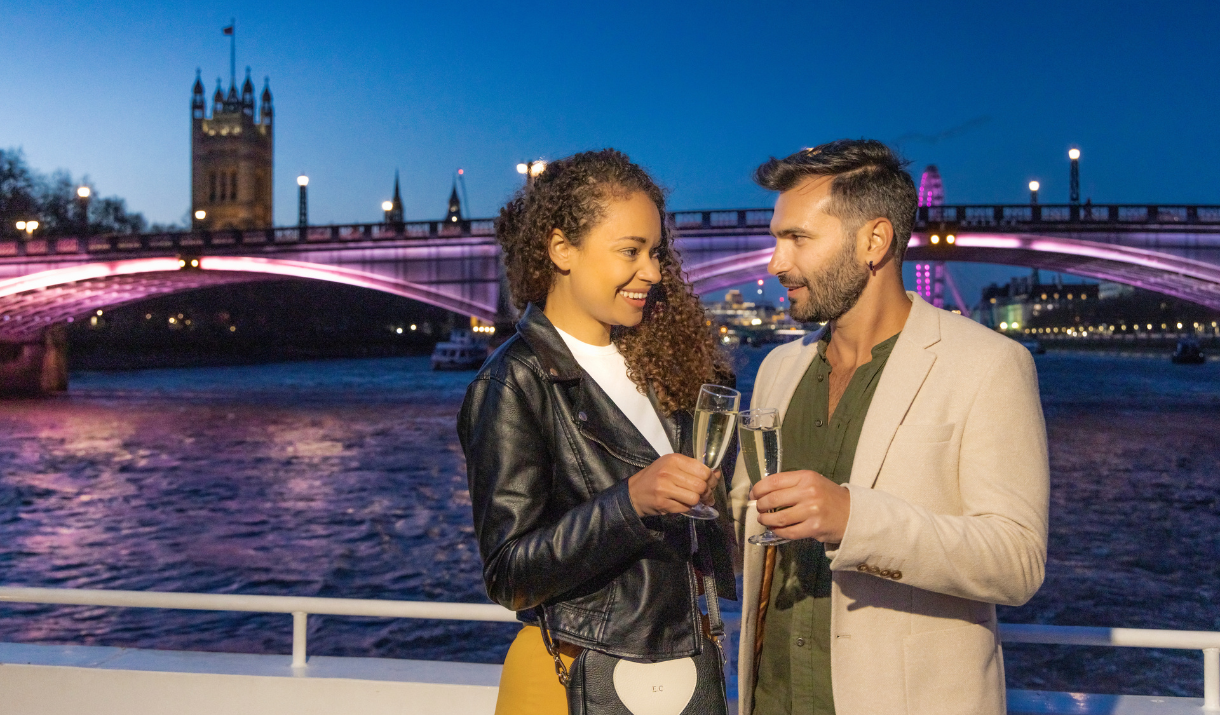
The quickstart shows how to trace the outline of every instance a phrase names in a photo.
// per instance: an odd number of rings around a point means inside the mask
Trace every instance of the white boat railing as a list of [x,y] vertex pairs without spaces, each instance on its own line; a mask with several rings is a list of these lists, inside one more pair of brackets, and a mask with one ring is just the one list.
[[[516,622],[516,613],[495,604],[482,604],[254,595],[15,587],[0,587],[0,602],[44,604],[274,613],[292,614],[293,620],[292,668],[307,668],[307,623],[309,614],[320,615],[502,622]],[[1005,624],[1000,624],[1000,635],[1003,642],[1019,643],[1202,650],[1204,657],[1204,712],[1220,712],[1220,632]],[[734,628],[739,625],[739,619],[726,612],[725,625]]]

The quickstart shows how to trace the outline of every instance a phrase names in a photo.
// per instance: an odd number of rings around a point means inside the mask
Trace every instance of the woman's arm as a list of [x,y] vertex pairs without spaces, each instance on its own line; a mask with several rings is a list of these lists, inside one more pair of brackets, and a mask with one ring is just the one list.
[[510,609],[521,611],[573,590],[609,570],[634,560],[640,549],[658,538],[639,520],[625,479],[555,519],[546,513],[556,467],[542,425],[520,385],[496,376],[481,375],[469,388],[458,421],[459,438],[465,453],[476,535],[484,563],[484,578],[489,598]]

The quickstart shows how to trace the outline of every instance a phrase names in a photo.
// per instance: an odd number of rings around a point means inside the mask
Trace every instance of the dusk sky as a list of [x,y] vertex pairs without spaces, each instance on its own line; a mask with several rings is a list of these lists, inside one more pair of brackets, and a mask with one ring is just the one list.
[[[269,75],[276,108],[276,223],[295,221],[297,174],[310,175],[310,217],[315,223],[376,221],[399,169],[407,219],[442,218],[454,171],[464,167],[472,215],[490,217],[519,182],[517,162],[609,146],[625,150],[671,188],[674,209],[768,206],[773,198],[750,182],[752,168],[766,158],[839,137],[875,137],[896,146],[911,160],[915,177],[929,162],[940,166],[948,203],[1025,202],[1029,179],[1041,180],[1043,203],[1067,202],[1069,146],[1081,148],[1082,197],[1097,202],[1220,203],[1217,49],[1214,39],[1220,8],[1215,2],[1142,3],[1098,2],[613,3],[194,3],[0,2],[5,32],[0,88],[0,147],[22,148],[33,167],[87,175],[103,195],[120,195],[152,221],[182,222],[189,206],[189,100],[197,67],[210,96],[220,75],[228,87],[229,46],[220,29],[236,17],[238,81],[250,65],[258,90]],[[975,283],[1011,270],[972,271],[963,288],[974,293]]]

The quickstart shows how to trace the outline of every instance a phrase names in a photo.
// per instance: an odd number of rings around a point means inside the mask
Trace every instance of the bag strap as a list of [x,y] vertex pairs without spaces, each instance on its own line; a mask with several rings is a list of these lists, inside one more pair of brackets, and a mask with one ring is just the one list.
[[559,650],[554,641],[549,628],[546,622],[545,607],[540,605],[534,609],[538,617],[544,646],[548,654],[553,658],[556,675],[561,685],[566,687],[570,678],[569,670],[562,660]]

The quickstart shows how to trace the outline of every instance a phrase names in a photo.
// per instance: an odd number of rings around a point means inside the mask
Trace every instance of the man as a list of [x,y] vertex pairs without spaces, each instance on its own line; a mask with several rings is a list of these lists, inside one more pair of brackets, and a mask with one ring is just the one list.
[[[916,189],[901,160],[879,141],[843,139],[761,165],[755,174],[758,184],[779,192],[771,225],[777,247],[767,269],[788,289],[792,316],[803,322],[827,322],[826,329],[775,349],[760,366],[750,406],[778,408],[782,415],[782,471],[752,485],[747,466],[739,462],[733,485],[733,508],[744,550],[744,593],[738,692],[742,715],[884,715],[906,713],[1001,715],[1006,712],[1004,675],[994,604],[1022,605],[1038,590],[1044,577],[1049,479],[1045,428],[1032,357],[1021,345],[958,315],[939,310],[903,289],[901,266],[917,208]],[[767,549],[744,542],[766,526],[792,542]]]

